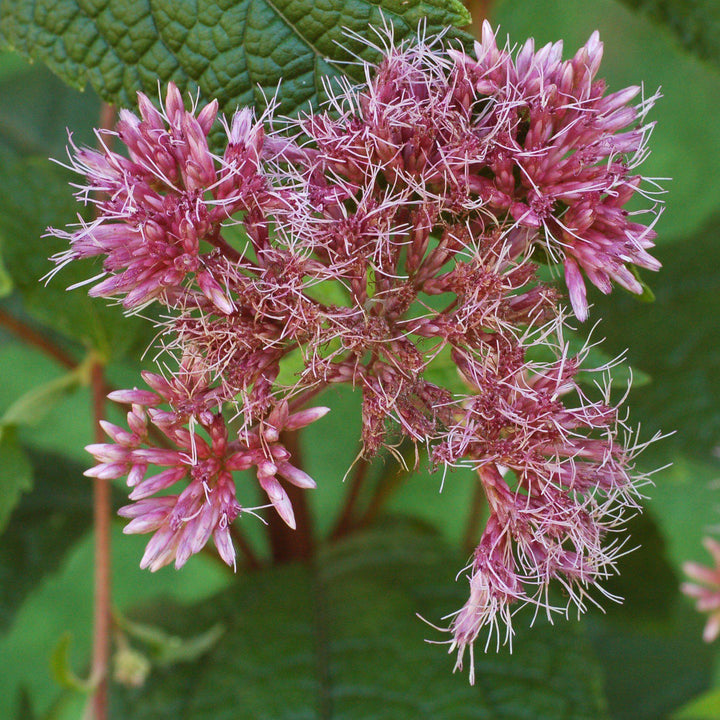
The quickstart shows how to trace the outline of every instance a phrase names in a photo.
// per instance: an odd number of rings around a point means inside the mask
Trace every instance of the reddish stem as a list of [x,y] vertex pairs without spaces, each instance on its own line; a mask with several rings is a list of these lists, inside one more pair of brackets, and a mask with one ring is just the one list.
[[486,498],[481,481],[478,478],[474,487],[470,510],[467,519],[465,531],[463,535],[462,545],[463,549],[469,552],[473,550],[479,541],[479,535],[480,523],[486,503]]
[[492,0],[465,0],[465,5],[471,15],[470,31],[476,38],[481,39],[482,25],[483,21],[489,17],[492,4]]
[[[372,523],[378,515],[386,502],[400,485],[407,475],[408,471],[405,465],[401,463],[397,466],[388,464],[387,468],[378,483],[367,507],[364,513],[355,523],[355,527],[364,527]],[[407,461],[410,458],[403,458]]]
[[[111,513],[111,487],[108,481],[95,478],[93,484],[94,530],[95,534],[93,651],[91,676],[97,682],[92,699],[93,720],[108,720],[108,680],[111,642],[111,556],[110,535]],[[105,436],[99,421],[105,418],[105,407],[108,390],[105,379],[104,367],[99,359],[94,359],[91,368],[91,386],[94,424],[94,437],[96,443],[104,442]],[[102,103],[100,115],[100,125],[102,129],[111,129],[115,123],[115,108],[107,103]],[[110,135],[107,142],[109,147],[112,137]]]
[[[96,682],[92,703],[93,711],[93,720],[106,720],[108,700],[108,674],[110,651],[111,611],[110,530],[111,504],[111,486],[107,480],[93,478],[94,527],[95,531],[93,652],[91,676]],[[105,400],[107,393],[105,382],[103,365],[97,359],[91,366],[91,383],[94,423],[94,442],[104,442],[104,433],[99,424],[105,413]]]
[[357,462],[353,476],[351,480],[344,505],[333,530],[329,538],[335,540],[349,533],[355,525],[354,518],[355,509],[359,498],[362,487],[367,476],[367,472],[370,464],[366,458],[361,456]]
[[208,239],[209,243],[220,250],[226,258],[232,261],[237,262],[243,258],[242,254],[231,246],[229,244],[219,233],[220,228],[218,227],[214,236]]
[[230,528],[230,533],[235,543],[239,548],[245,559],[245,564],[248,569],[255,570],[262,568],[262,563],[247,539],[240,529],[233,524]]
[[[274,563],[281,563],[297,560],[310,558],[314,550],[314,542],[312,517],[306,495],[307,491],[290,484],[286,484],[285,488],[293,507],[296,521],[296,530],[289,528],[276,512],[271,512],[267,525],[269,538]],[[302,467],[302,460],[298,440],[298,431],[281,433],[281,441],[291,454],[292,462],[296,467]]]
[[75,360],[61,348],[39,332],[19,320],[11,315],[0,309],[0,325],[11,332],[28,345],[36,348],[56,361],[61,365],[68,368],[74,368],[76,364]]

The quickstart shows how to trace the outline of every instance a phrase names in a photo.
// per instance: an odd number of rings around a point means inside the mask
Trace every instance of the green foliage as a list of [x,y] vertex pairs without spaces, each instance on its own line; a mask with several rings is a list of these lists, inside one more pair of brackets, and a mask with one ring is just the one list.
[[672,716],[674,720],[720,720],[720,689],[714,689],[702,695],[684,707]]
[[706,686],[712,674],[713,650],[699,641],[703,619],[678,597],[678,575],[666,548],[667,538],[671,536],[661,522],[656,522],[653,513],[647,512],[630,520],[627,530],[630,539],[627,546],[635,549],[619,560],[619,574],[604,583],[607,591],[623,599],[622,603],[605,603],[605,614],[592,612],[586,619],[589,636],[605,676],[605,690],[611,717],[615,720],[654,720],[667,717],[669,712]]
[[169,666],[181,662],[189,662],[196,661],[210,650],[224,633],[225,629],[221,624],[217,624],[205,631],[193,637],[185,638],[169,634],[157,626],[134,622],[116,613],[115,620],[117,627],[135,641],[139,641],[149,649],[149,653],[153,664],[159,667]]
[[632,395],[633,417],[642,421],[646,432],[680,430],[663,445],[675,445],[692,457],[709,460],[720,435],[720,414],[717,407],[720,394],[720,348],[718,326],[720,314],[720,215],[716,215],[699,233],[684,242],[660,247],[656,253],[664,268],[652,280],[657,301],[651,306],[638,303],[625,294],[606,299],[596,293],[597,315],[604,319],[599,332],[607,337],[606,349],[617,352],[627,347],[630,364],[648,373],[655,380]]
[[[23,467],[34,476],[34,491],[24,496],[12,516],[0,546],[0,632],[6,631],[25,598],[42,578],[56,569],[73,542],[87,532],[92,520],[92,507],[88,480],[82,476],[83,467],[57,455],[30,453],[31,464],[22,460]],[[3,448],[1,468],[4,475],[8,461]]]
[[[155,607],[149,614],[179,634],[195,633],[221,621],[228,631],[201,660],[172,668],[172,672],[154,672],[145,688],[119,693],[114,710],[121,717],[157,719],[175,717],[226,719],[242,716],[260,719],[305,718],[374,718],[381,719],[462,718],[528,719],[561,718],[601,720],[605,715],[595,663],[576,627],[564,621],[554,628],[540,622],[519,639],[514,651],[477,655],[477,686],[469,687],[466,677],[451,674],[452,660],[439,648],[424,641],[448,639],[422,622],[414,613],[435,621],[464,602],[465,580],[454,583],[451,568],[461,562],[436,535],[419,525],[396,522],[370,530],[322,552],[312,566],[295,564],[242,578],[238,585],[210,601],[188,608]],[[519,625],[528,621],[532,613],[518,620]]]
[[670,29],[685,48],[706,60],[720,67],[720,4],[711,0],[622,0],[630,7],[647,15],[657,22],[665,25]]
[[84,366],[79,366],[74,370],[66,373],[46,383],[34,387],[15,401],[0,418],[0,439],[4,436],[8,429],[20,426],[30,426],[37,425],[55,405],[61,401],[65,395],[73,391],[82,380]]
[[72,637],[69,633],[64,633],[58,642],[51,655],[50,662],[51,671],[54,679],[62,688],[83,693],[90,693],[94,687],[94,682],[90,679],[84,679],[77,676],[71,667],[69,656]]
[[0,154],[0,232],[4,262],[18,292],[22,296],[25,310],[40,322],[109,358],[118,358],[131,347],[144,347],[152,336],[147,323],[137,318],[125,317],[119,307],[97,302],[88,296],[85,288],[68,292],[65,288],[95,275],[101,269],[90,262],[75,263],[63,269],[46,285],[39,280],[54,268],[48,256],[65,249],[66,244],[62,239],[46,237],[48,225],[60,226],[77,221],[77,211],[81,208],[71,196],[68,182],[71,178],[57,167],[41,159],[16,159]]
[[362,35],[368,34],[368,25],[382,26],[383,18],[394,26],[397,38],[414,35],[419,21],[424,20],[431,32],[448,25],[463,26],[471,20],[460,0],[321,0],[249,0],[233,1],[141,0],[132,4],[110,0],[89,4],[73,0],[44,0],[30,4],[22,0],[1,0],[0,34],[7,46],[32,59],[41,60],[67,82],[81,89],[89,82],[103,99],[121,106],[132,106],[138,89],[154,97],[158,86],[174,80],[183,90],[198,91],[204,99],[218,98],[222,111],[232,113],[237,105],[262,104],[282,85],[279,97],[282,111],[290,114],[324,98],[322,78],[348,72],[358,80],[358,69],[346,66],[356,52],[367,58],[373,57],[373,51],[345,34],[346,29]]
[[[131,643],[140,645],[152,667],[146,687],[115,693],[116,717],[401,718],[611,718],[618,720],[717,718],[717,690],[707,691],[717,650],[700,642],[702,620],[677,590],[684,560],[708,561],[699,541],[718,522],[719,354],[720,125],[712,120],[720,88],[714,3],[625,0],[637,13],[612,0],[581,2],[498,0],[491,19],[516,42],[532,34],[540,44],[562,37],[569,52],[599,27],[606,49],[602,72],[613,90],[645,80],[646,96],[662,85],[664,96],[650,115],[658,121],[644,173],[668,178],[668,208],[658,224],[662,271],[642,277],[656,293],[651,306],[616,291],[609,299],[594,294],[592,317],[605,319],[593,336],[608,340],[592,352],[588,364],[601,364],[626,348],[636,381],[628,403],[645,439],[657,430],[678,432],[640,457],[646,468],[675,463],[654,477],[646,516],[632,521],[630,546],[643,546],[620,561],[621,576],[607,586],[627,601],[584,619],[592,646],[566,621],[518,633],[513,654],[478,653],[478,686],[451,672],[452,658],[426,641],[447,639],[415,618],[416,611],[434,623],[466,601],[467,583],[452,576],[466,561],[443,545],[463,541],[475,478],[460,471],[443,476],[414,470],[395,485],[396,460],[385,460],[370,469],[357,506],[361,514],[383,482],[393,486],[385,509],[416,520],[376,527],[322,552],[314,565],[277,568],[231,580],[202,556],[178,573],[168,568],[153,576],[136,568],[146,538],[123,536],[114,528],[114,600],[124,613],[141,620],[125,628]],[[53,267],[46,258],[66,245],[43,234],[48,226],[63,227],[85,211],[72,199],[66,172],[46,160],[63,156],[67,125],[78,143],[92,144],[101,101],[91,92],[71,93],[41,63],[75,86],[91,85],[105,98],[132,107],[136,89],[156,97],[158,84],[173,80],[205,100],[218,96],[225,114],[276,93],[284,112],[294,112],[322,99],[321,75],[355,74],[348,52],[372,53],[342,33],[343,26],[367,36],[367,24],[381,24],[381,10],[400,38],[412,35],[421,16],[432,30],[469,19],[459,0],[293,0],[86,2],[78,0],[0,0],[0,31],[6,44],[41,62],[29,66],[14,53],[0,53],[0,284],[2,308],[44,333],[78,360],[90,350],[133,362],[108,368],[113,385],[127,387],[138,382],[135,356],[151,340],[151,326],[66,287],[99,271],[97,265],[63,269],[47,287],[37,281]],[[80,375],[63,375],[53,362],[1,335],[0,414],[5,413],[0,449],[0,526],[7,524],[0,548],[0,657],[13,658],[0,677],[0,717],[69,719],[80,716],[82,706],[52,683],[47,659],[66,629],[73,635],[65,665],[84,673],[89,655],[92,581],[91,500],[83,464],[72,462],[90,439],[90,397]],[[304,467],[319,483],[310,496],[319,537],[328,537],[348,490],[342,479],[358,452],[360,395],[333,389],[318,400],[333,407],[325,425],[311,426],[303,437]],[[447,357],[439,357],[433,368],[439,382],[462,385]],[[679,37],[684,49],[648,17],[663,21]],[[328,302],[343,301],[321,285],[315,291]],[[264,536],[258,522],[246,533],[255,544]],[[628,372],[624,364],[612,372],[621,386]],[[161,629],[159,639],[144,632],[148,622]],[[284,367],[289,383],[297,367]]]
[[10,516],[20,499],[22,493],[27,492],[32,488],[33,482],[32,469],[24,451],[17,442],[15,435],[14,428],[0,428],[3,432],[0,436],[0,533],[4,531],[8,523]]

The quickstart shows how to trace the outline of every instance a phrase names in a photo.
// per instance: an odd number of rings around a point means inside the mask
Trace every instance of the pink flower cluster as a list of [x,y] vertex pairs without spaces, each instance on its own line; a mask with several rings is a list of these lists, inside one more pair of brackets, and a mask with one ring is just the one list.
[[[122,390],[111,398],[131,405],[127,430],[106,424],[112,443],[88,447],[99,463],[89,474],[108,479],[127,475],[133,504],[121,510],[129,532],[154,533],[141,564],[153,570],[173,561],[179,567],[212,537],[224,561],[235,563],[229,527],[242,512],[232,472],[255,467],[258,482],[281,517],[293,527],[293,512],[282,482],[309,489],[316,483],[293,463],[280,435],[320,419],[326,408],[301,408],[331,383],[348,383],[362,393],[364,455],[368,457],[405,439],[426,448],[435,466],[471,466],[488,499],[489,519],[469,567],[470,600],[450,621],[459,666],[483,628],[505,624],[510,638],[512,610],[528,602],[550,610],[547,591],[553,579],[564,586],[568,600],[583,610],[590,590],[614,571],[625,508],[635,509],[642,477],[633,471],[634,445],[607,393],[593,401],[577,383],[581,359],[568,352],[561,293],[537,278],[538,263],[562,264],[572,307],[579,321],[589,315],[583,276],[606,294],[614,281],[635,293],[643,291],[632,266],[655,269],[652,227],[635,222],[623,206],[644,186],[635,169],[645,154],[650,128],[642,122],[653,99],[630,105],[639,87],[610,94],[596,77],[603,49],[596,33],[571,60],[562,61],[560,43],[535,51],[531,40],[515,55],[500,47],[487,23],[473,55],[445,47],[437,36],[396,48],[388,35],[379,65],[365,65],[366,84],[341,83],[323,111],[281,121],[242,109],[224,126],[226,150],[213,154],[208,141],[218,105],[186,109],[177,88],[170,85],[162,112],[139,94],[140,118],[123,110],[115,133],[129,154],[73,148],[72,167],[87,179],[79,197],[96,203],[97,219],[66,234],[71,246],[56,262],[101,255],[104,275],[90,294],[118,298],[133,312],[154,301],[165,307],[161,343],[177,369],[143,376],[151,390]],[[437,363],[453,363],[467,388],[462,394],[431,381]],[[291,382],[280,371],[292,365],[299,367]]]

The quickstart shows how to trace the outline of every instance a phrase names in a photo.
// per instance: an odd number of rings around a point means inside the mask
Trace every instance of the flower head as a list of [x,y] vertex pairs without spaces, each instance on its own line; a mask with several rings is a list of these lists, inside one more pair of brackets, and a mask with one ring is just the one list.
[[[489,519],[469,566],[470,598],[449,622],[458,668],[472,648],[483,628],[511,639],[513,609],[528,602],[549,612],[548,586],[560,582],[570,602],[583,611],[592,589],[613,572],[623,542],[616,537],[628,513],[638,509],[638,488],[646,479],[633,468],[638,449],[606,387],[600,398],[588,398],[578,380],[582,354],[573,356],[563,333],[567,321],[558,289],[539,279],[539,261],[562,268],[576,318],[588,317],[585,278],[607,293],[615,281],[633,292],[642,291],[632,267],[659,268],[649,252],[655,232],[631,219],[624,207],[636,193],[650,196],[635,169],[646,154],[651,125],[642,124],[654,97],[632,106],[638,87],[610,94],[596,76],[603,49],[595,33],[571,60],[562,61],[560,43],[536,50],[531,40],[515,54],[498,46],[488,23],[473,55],[445,46],[442,36],[396,45],[388,29],[378,65],[364,64],[365,84],[340,83],[322,110],[279,121],[270,107],[259,121],[247,107],[222,123],[228,145],[219,155],[207,143],[218,105],[186,108],[172,84],[160,110],[139,94],[140,117],[123,110],[116,133],[129,154],[73,148],[72,167],[87,179],[78,196],[96,203],[98,219],[67,233],[71,248],[56,261],[101,255],[106,276],[90,293],[121,298],[129,311],[154,301],[165,307],[158,334],[164,372],[143,375],[151,389],[120,391],[111,398],[131,405],[127,430],[105,424],[113,443],[89,446],[98,463],[88,474],[106,478],[128,477],[133,504],[122,509],[128,532],[153,532],[142,566],[181,565],[212,537],[224,561],[234,564],[230,525],[248,509],[238,499],[235,472],[254,468],[257,482],[285,523],[294,528],[294,512],[283,482],[310,489],[316,483],[293,463],[283,437],[320,418],[327,408],[301,408],[328,385],[346,382],[362,394],[362,453],[367,457],[405,441],[426,448],[434,465],[472,467],[488,501]],[[442,371],[452,364],[462,379],[446,386]]]

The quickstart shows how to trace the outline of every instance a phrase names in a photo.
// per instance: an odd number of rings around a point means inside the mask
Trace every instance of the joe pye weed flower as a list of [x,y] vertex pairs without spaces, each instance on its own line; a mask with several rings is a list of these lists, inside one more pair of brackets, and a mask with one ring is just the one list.
[[[170,85],[160,110],[139,93],[138,116],[123,109],[115,132],[98,131],[102,150],[71,147],[71,167],[86,179],[77,197],[96,206],[96,220],[51,233],[67,239],[70,247],[54,258],[58,265],[100,255],[103,274],[91,279],[90,295],[118,299],[130,313],[161,305],[159,372],[142,374],[148,389],[117,390],[110,398],[130,405],[126,429],[106,422],[110,442],[87,447],[98,463],[86,474],[108,480],[127,476],[131,503],[119,512],[130,520],[125,532],[153,533],[140,565],[153,570],[173,562],[179,568],[212,538],[223,561],[234,567],[235,553],[229,527],[248,513],[252,488],[237,484],[234,472],[251,469],[274,510],[292,528],[296,524],[287,484],[309,489],[340,478],[311,478],[295,463],[284,434],[320,421],[328,409],[311,402],[333,383],[350,384],[362,397],[362,453],[366,459],[407,441],[424,450],[434,468],[472,467],[487,499],[488,519],[465,574],[469,582],[469,600],[449,618],[450,644],[460,669],[469,651],[471,683],[473,648],[483,630],[498,642],[512,639],[512,614],[527,603],[548,614],[569,609],[553,607],[547,591],[554,580],[563,588],[568,605],[584,611],[623,551],[622,526],[639,507],[639,490],[648,478],[634,467],[639,445],[600,368],[595,392],[583,389],[579,375],[586,351],[573,355],[568,346],[564,290],[539,278],[540,264],[561,269],[575,321],[589,318],[586,281],[608,294],[616,282],[634,294],[644,291],[635,268],[659,269],[652,254],[658,187],[637,174],[653,126],[644,120],[656,97],[642,98],[639,86],[608,94],[598,73],[603,47],[596,32],[570,60],[563,60],[561,42],[536,49],[531,39],[516,52],[500,46],[487,22],[472,54],[421,32],[415,42],[395,45],[390,31],[378,34],[382,58],[377,65],[364,64],[365,83],[327,81],[327,105],[294,118],[277,118],[272,103],[259,118],[247,107],[220,121],[225,149],[217,155],[207,140],[217,123],[217,103],[186,106],[177,87]],[[462,382],[449,388],[435,382],[438,363],[455,365]],[[127,147],[127,156],[112,150],[105,141],[113,134]],[[624,206],[639,195],[647,209],[630,213]],[[298,368],[290,382],[282,369]]]

